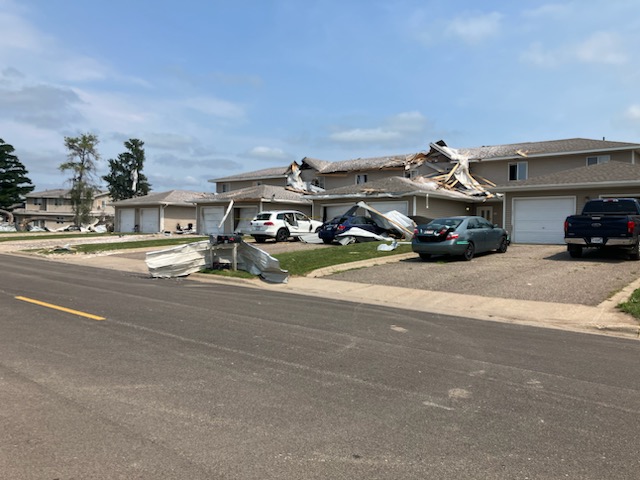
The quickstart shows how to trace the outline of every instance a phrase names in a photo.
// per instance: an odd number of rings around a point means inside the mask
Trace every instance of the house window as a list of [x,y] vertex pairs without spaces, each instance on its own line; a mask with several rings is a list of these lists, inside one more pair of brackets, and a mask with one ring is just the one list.
[[590,156],[586,158],[586,165],[589,166],[606,163],[610,161],[610,155],[601,155],[597,156]]
[[416,169],[412,169],[410,170],[405,170],[405,178],[414,179],[418,176],[418,172]]
[[60,206],[64,205],[64,199],[60,198],[55,198],[54,201],[54,205],[56,206]]
[[229,183],[222,183],[221,186],[221,193],[229,192],[230,191],[230,187]]
[[320,188],[324,189],[325,181],[324,177],[315,177],[311,182],[311,184]]
[[34,198],[33,201],[33,205],[42,205],[42,200],[44,199],[40,198]]
[[360,185],[361,184],[367,183],[368,178],[367,174],[357,174],[356,177],[356,184]]
[[527,169],[528,171],[528,166],[527,162],[518,162],[516,163],[512,163],[508,165],[509,171],[509,181],[522,180],[526,180],[528,174]]

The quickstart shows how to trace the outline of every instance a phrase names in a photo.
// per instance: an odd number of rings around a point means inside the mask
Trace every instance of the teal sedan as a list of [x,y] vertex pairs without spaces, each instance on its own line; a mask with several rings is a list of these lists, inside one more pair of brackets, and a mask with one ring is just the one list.
[[417,226],[414,232],[412,247],[413,252],[418,253],[421,259],[426,260],[433,255],[448,255],[461,256],[468,261],[472,259],[476,253],[495,251],[502,253],[506,252],[510,242],[508,232],[479,216],[456,216],[452,217],[438,218],[426,224]]

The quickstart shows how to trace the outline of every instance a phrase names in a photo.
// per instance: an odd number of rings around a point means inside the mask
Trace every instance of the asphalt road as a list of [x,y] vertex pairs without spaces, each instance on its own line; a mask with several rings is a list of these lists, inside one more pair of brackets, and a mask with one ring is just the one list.
[[[155,280],[134,274],[69,265],[37,259],[0,255],[0,432],[0,473],[7,479],[413,479],[438,478],[475,479],[637,478],[640,462],[637,434],[640,428],[640,385],[637,372],[640,342],[628,340],[426,314],[186,280]],[[82,312],[105,318],[100,320],[84,317]],[[76,312],[60,311],[51,306],[61,306]],[[51,305],[30,303],[31,298]]]
[[476,256],[470,263],[458,258],[436,257],[424,262],[417,256],[395,263],[342,272],[328,277],[337,280],[429,290],[503,298],[596,306],[640,277],[640,262],[628,260],[618,253],[591,251],[580,259],[570,259],[565,246],[549,245],[512,245],[505,254],[489,253]]

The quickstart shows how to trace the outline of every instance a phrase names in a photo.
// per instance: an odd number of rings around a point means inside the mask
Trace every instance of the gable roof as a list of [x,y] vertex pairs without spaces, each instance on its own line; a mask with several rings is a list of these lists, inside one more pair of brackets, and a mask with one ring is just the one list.
[[[70,189],[51,189],[49,190],[39,191],[35,192],[31,192],[25,195],[24,194],[25,198],[70,198]],[[107,191],[99,191],[93,196],[95,197],[107,195],[110,193]]]
[[578,138],[537,142],[531,142],[470,148],[457,148],[457,152],[471,160],[499,160],[543,156],[554,156],[585,153],[594,153],[621,150],[640,150],[640,144],[624,142]]
[[200,204],[204,203],[238,201],[261,201],[265,200],[272,201],[278,201],[292,203],[302,203],[307,204],[311,202],[301,193],[292,191],[284,187],[263,184],[244,188],[227,192],[214,194],[210,194],[203,198],[197,200],[196,203]]
[[202,192],[189,191],[185,190],[169,190],[171,191],[159,192],[153,192],[144,196],[134,197],[129,199],[113,202],[112,205],[120,207],[129,206],[157,205],[189,206],[194,207],[194,201],[207,196],[207,194]]
[[611,161],[606,163],[582,167],[531,178],[526,180],[512,181],[505,185],[499,185],[489,190],[496,192],[523,190],[557,189],[562,188],[591,188],[599,186],[640,186],[640,165],[620,162]]
[[210,179],[209,182],[220,182],[237,181],[257,179],[276,178],[282,178],[286,177],[290,165],[282,167],[275,167],[240,173],[235,175],[213,179]]

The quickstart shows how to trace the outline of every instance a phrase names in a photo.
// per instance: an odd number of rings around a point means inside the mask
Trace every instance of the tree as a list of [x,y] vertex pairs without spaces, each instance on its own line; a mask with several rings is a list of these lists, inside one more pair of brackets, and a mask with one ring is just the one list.
[[70,192],[75,225],[79,226],[89,222],[93,199],[94,192],[97,190],[94,179],[96,170],[96,162],[101,158],[96,148],[99,141],[96,135],[90,134],[83,134],[79,137],[65,137],[65,146],[68,150],[68,160],[60,165],[59,168],[62,172],[71,171],[72,176],[71,181],[72,186]]
[[13,146],[5,143],[4,140],[0,139],[0,209],[6,210],[10,210],[13,205],[23,201],[26,194],[33,191],[34,187],[27,176],[28,172],[17,156],[13,154],[14,150]]
[[123,144],[129,151],[119,154],[117,160],[111,159],[109,161],[110,173],[102,178],[107,182],[110,195],[113,201],[117,201],[140,196],[147,195],[151,188],[146,176],[142,172],[145,159],[144,142],[138,139],[130,139]]

